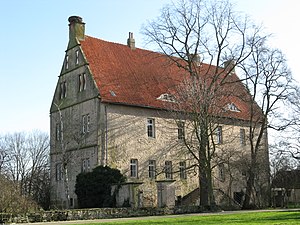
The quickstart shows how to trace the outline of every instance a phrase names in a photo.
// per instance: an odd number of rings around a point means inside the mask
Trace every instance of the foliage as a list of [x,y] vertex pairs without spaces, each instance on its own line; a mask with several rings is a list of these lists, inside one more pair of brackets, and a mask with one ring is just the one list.
[[24,213],[32,211],[37,210],[38,207],[36,203],[27,197],[22,195],[21,194],[19,189],[14,183],[3,176],[0,175],[0,185],[1,189],[0,194],[0,212],[3,213]]
[[75,192],[78,198],[78,204],[80,208],[113,207],[114,205],[114,197],[111,193],[111,189],[112,185],[119,185],[125,181],[125,177],[122,175],[118,169],[114,169],[107,166],[99,166],[94,168],[92,172],[81,173],[77,175],[75,188]]

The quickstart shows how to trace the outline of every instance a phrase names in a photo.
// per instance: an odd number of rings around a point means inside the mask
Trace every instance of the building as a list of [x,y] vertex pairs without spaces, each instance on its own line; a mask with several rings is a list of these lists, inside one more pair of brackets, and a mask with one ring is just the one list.
[[281,170],[276,173],[272,181],[271,187],[272,195],[272,205],[275,207],[286,207],[289,205],[296,205],[300,203],[300,172],[299,168],[294,170]]
[[[77,200],[74,188],[77,174],[90,170],[99,165],[106,165],[120,169],[128,178],[128,182],[120,189],[117,201],[119,206],[128,204],[133,207],[172,207],[176,204],[196,204],[198,198],[195,197],[198,188],[197,173],[192,166],[194,162],[186,151],[183,139],[189,132],[188,120],[177,121],[174,117],[171,106],[176,103],[172,88],[181,84],[184,76],[182,70],[176,65],[171,63],[164,55],[136,47],[132,32],[130,33],[126,45],[109,42],[85,35],[85,24],[80,17],[72,16],[69,20],[69,40],[63,64],[54,95],[50,111],[51,129],[51,182],[53,189],[51,200],[58,207],[66,207],[65,191],[69,193],[69,207],[77,207]],[[227,94],[238,91],[245,96],[250,95],[240,81],[224,90],[228,93],[217,101],[222,104],[222,121],[215,129],[215,141],[220,152],[244,152],[250,149],[246,136],[249,105],[238,97]],[[215,178],[213,182],[218,202],[226,202],[230,199],[237,204],[241,203],[246,180],[242,169],[231,170],[226,164],[219,161],[213,170]],[[268,168],[267,136],[262,150],[261,163]],[[233,72],[230,79],[238,80],[237,75]],[[201,64],[201,68],[208,69],[209,65]],[[268,178],[264,178],[261,184],[266,185]]]

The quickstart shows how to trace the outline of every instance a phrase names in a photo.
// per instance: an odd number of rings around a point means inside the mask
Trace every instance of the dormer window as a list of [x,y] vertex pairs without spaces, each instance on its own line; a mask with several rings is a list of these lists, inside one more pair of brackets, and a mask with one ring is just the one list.
[[79,50],[76,50],[75,55],[75,65],[78,65],[79,63]]
[[70,56],[66,55],[65,60],[65,69],[68,70],[69,68],[69,57]]
[[236,112],[240,112],[240,111],[234,103],[231,103],[227,104],[227,105],[226,109],[230,111]]
[[171,102],[175,102],[175,97],[173,95],[166,93],[162,94],[157,98],[159,100]]

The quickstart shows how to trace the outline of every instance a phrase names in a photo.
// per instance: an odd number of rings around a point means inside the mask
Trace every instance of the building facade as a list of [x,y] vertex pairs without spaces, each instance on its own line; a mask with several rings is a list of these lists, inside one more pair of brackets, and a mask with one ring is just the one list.
[[[198,190],[198,172],[194,168],[195,161],[186,150],[185,137],[193,133],[192,124],[188,119],[178,120],[170,107],[175,101],[170,93],[170,87],[177,85],[182,81],[182,73],[176,65],[171,65],[164,55],[137,48],[131,32],[126,45],[108,42],[85,35],[85,24],[80,17],[72,16],[69,20],[69,41],[60,75],[58,81],[50,110],[51,164],[51,182],[53,190],[51,196],[51,200],[54,206],[76,208],[78,203],[75,191],[76,176],[80,173],[90,171],[96,166],[105,165],[118,169],[127,177],[127,181],[118,192],[117,201],[117,206],[146,207],[172,207],[179,204],[195,204],[199,203]],[[231,97],[226,104],[227,113],[214,129],[214,139],[217,147],[216,151],[222,160],[214,160],[213,173],[213,183],[217,204],[241,204],[246,183],[245,175],[242,166],[238,167],[238,162],[242,164],[241,159],[249,152],[250,148],[247,138],[248,128],[246,103]],[[261,186],[268,187],[268,160],[267,137],[265,133],[264,142],[261,151],[261,163],[264,167],[261,180]],[[239,87],[243,93],[248,93],[240,82]],[[233,74],[234,78],[239,79]]]

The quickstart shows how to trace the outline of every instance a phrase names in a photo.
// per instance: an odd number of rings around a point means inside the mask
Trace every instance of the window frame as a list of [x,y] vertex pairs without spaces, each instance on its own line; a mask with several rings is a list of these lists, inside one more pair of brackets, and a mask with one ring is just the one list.
[[185,138],[185,122],[181,121],[180,121],[177,123],[178,129],[177,128],[178,134],[178,140],[184,140]]
[[155,119],[153,118],[147,118],[147,136],[150,138],[155,138]]
[[184,161],[180,161],[179,164],[179,173],[180,179],[187,179],[186,166],[186,162]]
[[223,137],[222,126],[218,126],[215,131],[216,137],[216,144],[222,144],[223,142]]
[[66,54],[65,59],[65,70],[68,70],[69,68],[69,56],[70,55]]
[[91,167],[90,166],[90,158],[84,158],[86,159],[82,159],[81,170],[82,173],[89,172]]
[[63,172],[62,163],[56,163],[55,168],[55,175],[56,181],[62,181],[63,179]]
[[171,179],[169,180],[173,179],[173,174],[172,161],[168,160],[166,161],[165,162],[165,169],[164,167],[165,173],[165,178],[167,179]]
[[86,90],[86,73],[81,73],[83,74],[79,74],[78,77],[78,91],[81,92],[85,90]]
[[244,146],[246,145],[246,132],[244,128],[240,128],[240,143],[243,147]]
[[79,63],[79,50],[76,50],[75,53],[75,65],[78,65]]
[[154,160],[149,160],[148,163],[148,177],[151,179],[156,179],[156,161]]
[[131,159],[130,160],[130,177],[133,178],[138,178],[138,160],[134,158],[133,158]]
[[90,132],[90,116],[89,114],[85,114],[83,115],[82,116],[82,127],[81,125],[82,134],[86,134]]

